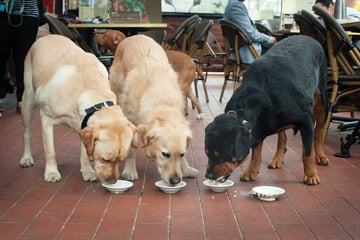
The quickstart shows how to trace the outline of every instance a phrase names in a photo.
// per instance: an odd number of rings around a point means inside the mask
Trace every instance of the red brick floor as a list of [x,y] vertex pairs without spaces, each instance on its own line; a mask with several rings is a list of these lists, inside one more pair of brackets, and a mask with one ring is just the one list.
[[[334,157],[334,153],[339,151],[340,139],[350,132],[339,132],[336,128],[337,124],[332,124],[325,148],[330,160],[330,167],[318,167],[322,184],[315,186],[307,186],[302,183],[303,171],[301,160],[301,150],[300,135],[292,136],[292,130],[288,132],[288,147],[284,167],[274,170],[267,169],[266,164],[274,152],[276,137],[272,136],[266,139],[263,151],[263,162],[257,182],[239,182],[239,176],[249,162],[237,169],[230,178],[236,182],[226,193],[210,193],[202,184],[204,177],[207,161],[204,151],[204,127],[217,115],[223,111],[224,105],[232,93],[231,85],[227,90],[222,104],[218,100],[222,78],[212,76],[207,83],[211,102],[205,103],[203,95],[199,96],[205,113],[204,120],[196,120],[196,111],[190,108],[189,118],[194,137],[187,155],[190,164],[199,170],[198,178],[186,179],[187,187],[176,194],[166,194],[160,191],[153,184],[159,178],[155,165],[147,160],[138,149],[138,169],[140,178],[129,191],[119,195],[113,195],[102,188],[98,182],[83,182],[79,169],[79,136],[65,126],[58,126],[55,131],[57,157],[60,171],[64,179],[56,183],[47,183],[43,181],[44,157],[38,113],[34,115],[33,128],[33,152],[36,163],[32,168],[19,168],[18,163],[22,154],[22,125],[20,115],[15,112],[15,107],[8,108],[0,119],[0,239],[134,239],[138,240],[187,239],[220,239],[360,239],[360,153],[358,144],[351,147],[351,158],[346,159]],[[257,185],[272,185],[284,188],[287,192],[274,202],[265,202],[249,197],[248,192]],[[201,82],[199,88],[202,93]]]

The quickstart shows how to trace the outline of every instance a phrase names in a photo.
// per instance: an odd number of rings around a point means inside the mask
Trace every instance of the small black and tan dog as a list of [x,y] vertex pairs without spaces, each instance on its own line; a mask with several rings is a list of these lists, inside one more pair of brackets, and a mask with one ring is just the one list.
[[[227,105],[224,113],[216,117],[205,129],[205,149],[208,159],[206,178],[224,182],[231,174],[246,158],[251,148],[252,154],[250,164],[240,177],[241,181],[255,181],[258,174],[261,162],[261,155],[263,140],[268,136],[278,132],[278,141],[277,152],[273,158],[268,164],[268,168],[277,168],[281,167],[286,149],[286,138],[285,129],[293,128],[295,133],[300,130],[303,146],[304,183],[310,185],[319,184],[320,179],[316,169],[315,162],[324,166],[328,165],[328,159],[324,152],[321,137],[327,111],[326,75],[327,61],[321,45],[310,37],[301,35],[290,37],[281,41],[260,58],[253,62],[245,73],[242,84],[234,93]],[[316,122],[314,130],[314,121]]]

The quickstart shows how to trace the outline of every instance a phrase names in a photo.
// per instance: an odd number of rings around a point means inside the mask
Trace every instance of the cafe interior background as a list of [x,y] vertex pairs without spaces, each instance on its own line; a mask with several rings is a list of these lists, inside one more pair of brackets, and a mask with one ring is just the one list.
[[[204,18],[217,19],[222,17],[227,0],[44,0],[49,13],[54,13],[60,15],[69,12],[73,12],[77,14],[82,21],[90,20],[94,18],[100,18],[106,20],[111,19],[111,16],[122,14],[127,14],[135,13],[138,17],[134,22],[157,22],[172,18],[185,18],[193,14],[197,14]],[[315,0],[246,0],[245,3],[253,20],[264,24],[274,31],[281,29],[284,25],[284,20],[287,21],[295,13],[303,9],[310,11]]]

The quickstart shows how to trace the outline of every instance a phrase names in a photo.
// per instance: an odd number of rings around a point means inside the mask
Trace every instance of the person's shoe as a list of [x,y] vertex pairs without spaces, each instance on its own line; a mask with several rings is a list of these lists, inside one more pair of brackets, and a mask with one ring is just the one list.
[[16,107],[16,111],[17,113],[21,113],[21,102],[18,102]]

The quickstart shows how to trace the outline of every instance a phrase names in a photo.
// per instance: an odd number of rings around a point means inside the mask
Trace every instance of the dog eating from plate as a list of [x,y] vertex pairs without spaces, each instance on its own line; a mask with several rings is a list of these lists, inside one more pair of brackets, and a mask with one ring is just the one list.
[[[163,181],[170,185],[175,185],[180,183],[183,177],[195,177],[198,172],[195,168],[189,166],[186,157],[186,153],[192,138],[192,133],[188,122],[183,114],[184,106],[184,98],[177,80],[177,75],[171,66],[165,52],[160,45],[151,38],[140,34],[128,37],[121,41],[117,48],[114,61],[110,69],[110,81],[111,87],[117,97],[117,101],[122,108],[126,117],[138,128],[139,136],[142,141],[142,148],[146,156],[155,162],[159,173]],[[138,176],[135,159],[136,155],[134,149],[132,149],[124,165],[124,169],[122,172],[122,177],[128,180],[136,180]]]
[[[69,39],[59,35],[49,35],[36,41],[28,52],[25,62],[24,81],[25,89],[23,97],[22,116],[24,128],[24,153],[19,163],[20,167],[29,167],[34,165],[31,147],[31,120],[35,105],[39,106],[44,149],[46,162],[44,176],[44,180],[48,182],[58,182],[62,177],[58,169],[54,143],[54,126],[60,124],[67,125],[80,135],[81,141],[80,169],[84,181],[99,181],[112,183],[116,182],[120,176],[120,164],[128,155],[131,146],[138,147],[137,128],[125,117],[121,108],[116,103],[116,95],[111,91],[106,68],[93,54],[86,53]],[[89,159],[94,161],[94,170]]]

